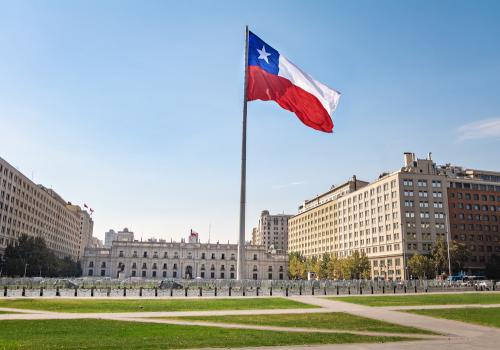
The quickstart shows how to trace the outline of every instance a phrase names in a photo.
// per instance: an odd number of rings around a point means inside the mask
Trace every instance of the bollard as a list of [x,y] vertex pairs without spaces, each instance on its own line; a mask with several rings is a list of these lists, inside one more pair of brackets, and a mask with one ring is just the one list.
[[94,287],[91,287],[91,297],[94,297]]
[[170,297],[174,296],[173,295],[173,288],[171,288],[170,291]]
[[312,288],[312,295],[315,295],[315,289],[313,285]]
[[428,291],[428,287],[425,288],[425,293],[429,292]]
[[259,296],[259,287],[256,287],[256,296]]
[[4,286],[4,291],[3,296],[6,297],[7,297],[8,293],[8,287],[6,286]]
[[286,287],[285,296],[288,297],[289,295],[289,291],[288,287]]
[[155,290],[155,297],[158,297],[158,289],[156,286],[154,290]]
[[496,285],[495,281],[492,281],[492,290],[495,291]]
[[416,294],[417,292],[417,287],[416,283],[414,288],[415,292]]
[[336,286],[336,294],[339,295],[339,286]]
[[215,287],[214,292],[214,296],[217,296],[217,287]]
[[25,297],[26,295],[25,288],[23,285],[22,290],[22,296]]
[[188,289],[186,286],[185,291],[185,297],[189,296],[188,295]]
[[202,289],[203,288],[199,287],[199,297],[203,296],[202,295]]
[[43,297],[43,287],[40,287],[40,291],[39,296],[42,297]]
[[78,287],[75,286],[74,291],[74,297],[77,297],[78,295]]
[[348,295],[352,294],[351,293],[350,286],[348,286]]
[[107,297],[109,297],[111,292],[111,288],[109,287],[108,286],[107,293]]
[[56,287],[56,296],[59,297],[60,296],[60,292],[59,287]]
[[270,296],[272,296],[272,285],[270,288]]
[[393,293],[396,294],[396,286],[394,286],[393,289]]
[[374,294],[374,289],[372,285],[371,288],[371,294]]
[[302,286],[299,286],[299,295],[302,295]]
[[230,285],[228,295],[231,296],[232,294],[232,288]]
[[245,288],[243,288],[242,295],[245,296],[246,296],[246,292]]
[[359,294],[362,295],[362,288],[360,285],[359,290]]
[[126,297],[126,289],[127,291],[126,287],[124,287],[123,292],[123,297]]
[[407,289],[406,284],[404,287],[404,292],[406,295]]
[[142,297],[143,295],[143,287],[140,287],[139,292],[139,296]]
[[385,285],[383,285],[382,288],[382,294],[385,294]]
[[326,286],[324,288],[324,295],[327,295]]

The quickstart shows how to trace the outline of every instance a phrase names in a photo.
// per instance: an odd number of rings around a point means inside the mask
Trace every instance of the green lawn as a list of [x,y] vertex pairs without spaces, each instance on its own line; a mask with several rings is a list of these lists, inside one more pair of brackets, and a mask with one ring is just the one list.
[[147,312],[164,311],[196,311],[219,310],[236,310],[269,309],[310,308],[315,308],[316,306],[306,304],[283,298],[223,298],[219,299],[146,299],[142,300],[132,299],[127,300],[83,299],[6,299],[0,300],[0,307],[51,311],[55,312],[84,313],[109,312],[138,312],[143,311]]
[[406,327],[377,320],[348,314],[346,313],[337,312],[333,313],[286,314],[258,315],[241,315],[219,316],[200,316],[178,317],[177,319],[240,324],[265,325],[289,327],[316,328],[344,330],[367,331],[379,332],[402,333],[416,333],[433,334],[431,332],[410,327]]
[[210,327],[185,326],[161,324],[127,322],[103,320],[80,319],[72,320],[0,321],[0,349],[44,350],[49,349],[94,349],[98,350],[125,349],[131,349],[138,350],[219,347],[224,348],[250,346],[267,346],[290,345],[382,342],[405,340],[409,338],[395,337],[373,337],[345,334],[286,332],[264,331]]
[[356,296],[337,298],[334,297],[329,299],[370,306],[401,306],[424,305],[444,305],[467,304],[500,304],[500,293],[466,293],[460,294],[450,293],[448,294],[419,294],[397,295],[369,296],[364,297]]
[[458,309],[445,309],[423,310],[409,310],[408,312],[429,316],[442,318],[478,324],[487,326],[500,328],[500,308],[460,308]]

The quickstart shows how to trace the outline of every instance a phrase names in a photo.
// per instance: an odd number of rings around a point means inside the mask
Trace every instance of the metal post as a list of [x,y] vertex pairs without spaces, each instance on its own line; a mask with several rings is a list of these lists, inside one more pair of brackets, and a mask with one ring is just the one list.
[[22,290],[22,296],[25,297],[26,295],[25,287],[23,285]]
[[237,280],[243,280],[245,270],[243,265],[245,258],[245,216],[246,194],[246,145],[247,123],[247,86],[248,64],[248,26],[245,27],[245,62],[244,91],[243,108],[242,143],[241,173],[240,202],[240,214],[239,233],[238,250],[237,273]]
[[217,296],[217,290],[218,292],[217,287],[215,287],[214,292],[214,296]]
[[59,297],[60,295],[59,285],[58,287],[57,285],[56,290],[56,296]]
[[158,289],[156,286],[154,290],[155,290],[155,297],[158,297]]
[[446,226],[447,232],[446,236],[447,240],[447,249],[448,267],[448,276],[452,276],[451,267],[450,248],[450,228],[448,216],[446,213],[445,215]]
[[127,293],[126,295],[127,288],[125,287],[124,287],[123,292],[123,297],[126,297]]
[[142,297],[143,295],[143,287],[140,287],[139,292],[139,296]]
[[78,287],[75,286],[74,291],[74,297],[77,297],[78,295]]

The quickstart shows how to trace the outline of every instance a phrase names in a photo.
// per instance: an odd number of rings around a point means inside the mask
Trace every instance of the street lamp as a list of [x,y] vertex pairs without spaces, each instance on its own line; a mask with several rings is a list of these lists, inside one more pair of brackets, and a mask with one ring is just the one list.
[[448,216],[445,212],[444,216],[445,216],[446,233],[447,245],[447,250],[448,268],[448,276],[451,276],[451,267],[450,248],[450,228]]

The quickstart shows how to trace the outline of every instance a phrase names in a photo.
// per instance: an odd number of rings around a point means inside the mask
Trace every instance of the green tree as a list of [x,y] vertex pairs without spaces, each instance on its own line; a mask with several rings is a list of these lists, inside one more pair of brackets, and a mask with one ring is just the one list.
[[20,236],[16,245],[11,244],[6,248],[4,256],[5,261],[4,264],[3,273],[9,276],[25,276],[30,277],[37,276],[58,277],[81,276],[81,268],[79,263],[73,261],[69,258],[60,259],[47,247],[43,238],[39,237],[30,237],[26,235]]
[[[448,274],[448,253],[447,248],[448,248],[446,240],[443,237],[437,240],[432,252],[432,258],[434,262],[435,269],[438,274],[442,274],[443,273]],[[452,241],[450,249],[450,257],[452,274],[457,273],[462,270],[466,261],[468,260],[470,253],[466,245],[455,241]]]
[[433,261],[429,256],[425,256],[417,253],[411,257],[408,261],[408,266],[411,274],[418,276],[419,279],[429,278],[433,275],[434,265]]
[[370,277],[371,267],[368,257],[363,252],[362,254],[356,250],[352,255],[346,258],[346,262],[348,273],[350,279],[357,279],[368,278]]
[[343,274],[342,273],[342,261],[337,256],[333,255],[332,255],[329,260],[327,264],[327,277],[330,279],[342,279]]
[[306,272],[305,263],[305,259],[297,252],[291,252],[289,255],[289,272],[290,278],[295,279],[301,279],[305,278]]

